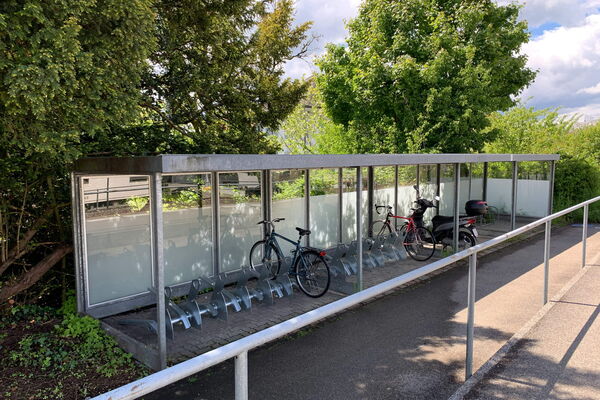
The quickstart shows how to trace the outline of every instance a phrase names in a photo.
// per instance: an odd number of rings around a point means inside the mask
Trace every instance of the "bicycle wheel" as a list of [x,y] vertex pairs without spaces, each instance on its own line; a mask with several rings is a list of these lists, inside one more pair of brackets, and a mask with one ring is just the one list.
[[330,283],[330,275],[329,268],[325,260],[317,251],[309,250],[304,250],[297,259],[294,268],[294,272],[297,284],[301,291],[308,296],[315,298],[323,296],[328,290]]
[[266,250],[265,247],[266,240],[260,240],[253,245],[250,252],[250,265],[254,269],[263,264],[268,269],[270,278],[274,279],[279,272],[282,262],[283,257],[279,252],[277,248],[270,244],[268,244]]
[[413,230],[407,231],[404,241],[404,245],[407,252],[410,257],[417,261],[425,261],[432,257],[435,251],[435,240],[431,232],[426,228],[422,227],[418,227]]
[[384,220],[376,220],[371,223],[371,224],[369,228],[369,233],[372,238],[378,238],[381,236],[385,236],[391,234],[392,231],[389,223],[388,223]]

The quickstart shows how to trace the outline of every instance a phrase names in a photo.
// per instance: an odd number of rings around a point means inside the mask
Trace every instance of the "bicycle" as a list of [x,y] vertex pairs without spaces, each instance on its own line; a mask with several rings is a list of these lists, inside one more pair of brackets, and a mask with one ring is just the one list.
[[294,241],[282,235],[275,232],[275,227],[274,223],[285,220],[285,218],[276,218],[271,221],[265,220],[258,223],[259,224],[269,225],[264,239],[256,242],[252,247],[250,251],[250,266],[255,269],[261,264],[268,269],[271,279],[275,279],[279,273],[284,258],[279,244],[277,238],[283,239],[296,247],[292,250],[293,258],[288,271],[290,275],[294,276],[300,290],[309,297],[317,298],[323,296],[328,290],[330,283],[330,273],[329,268],[324,258],[326,254],[324,251],[312,248],[301,246],[300,243],[303,237],[310,235],[311,231],[296,227],[296,229],[299,233],[298,241]]
[[413,208],[413,214],[408,217],[393,215],[391,206],[375,205],[377,214],[381,214],[380,209],[387,208],[387,211],[385,220],[377,220],[373,221],[369,228],[369,233],[372,237],[375,232],[377,237],[391,234],[393,230],[391,223],[391,218],[407,220],[397,231],[405,237],[403,244],[409,256],[417,261],[425,261],[432,257],[435,251],[436,246],[436,242],[434,237],[430,230],[422,226],[418,226],[415,222],[415,213],[419,211]]

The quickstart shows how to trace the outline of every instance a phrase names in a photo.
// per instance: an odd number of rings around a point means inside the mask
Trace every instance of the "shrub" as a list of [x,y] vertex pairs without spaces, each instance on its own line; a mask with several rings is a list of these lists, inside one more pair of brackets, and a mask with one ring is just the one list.
[[[594,197],[600,195],[600,171],[599,166],[591,161],[581,159],[566,155],[561,155],[561,159],[557,162],[555,174],[554,197],[554,202],[553,207],[555,212],[559,211]],[[600,222],[600,207],[597,203],[590,207],[589,222]],[[582,208],[566,217],[569,221],[580,220],[583,214]]]

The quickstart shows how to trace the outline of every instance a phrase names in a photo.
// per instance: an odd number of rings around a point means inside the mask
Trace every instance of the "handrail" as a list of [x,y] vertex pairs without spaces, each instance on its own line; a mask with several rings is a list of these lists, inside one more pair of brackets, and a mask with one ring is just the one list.
[[[546,240],[545,263],[547,267],[549,252],[549,224],[552,220],[584,207],[584,222],[586,222],[590,204],[600,200],[600,196],[596,197],[540,219],[490,240],[444,258],[389,280],[275,325],[188,360],[95,397],[91,400],[124,400],[137,398],[232,358],[235,358],[236,400],[244,400],[248,398],[247,387],[247,355],[248,351],[354,306],[463,259],[469,257],[469,322],[467,338],[467,378],[471,375],[472,361],[472,354],[475,270],[476,255],[480,252],[546,223]],[[585,263],[585,241],[586,227],[584,223],[584,248],[583,263]]]

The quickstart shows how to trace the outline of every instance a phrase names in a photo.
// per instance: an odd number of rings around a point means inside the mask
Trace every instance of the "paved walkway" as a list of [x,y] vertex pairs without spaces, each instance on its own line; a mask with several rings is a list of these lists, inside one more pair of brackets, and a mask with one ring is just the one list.
[[[249,358],[250,399],[446,399],[461,385],[464,375],[467,275],[463,265],[420,284],[397,291],[390,295],[340,315],[315,327],[251,352]],[[482,257],[478,266],[475,356],[475,369],[482,365],[517,331],[538,312],[542,301],[543,235]],[[149,399],[233,399],[233,362],[227,362],[145,397]],[[550,295],[556,294],[580,269],[581,228],[565,227],[553,231]],[[600,230],[589,228],[589,261],[600,252]]]
[[587,267],[583,275],[564,296],[556,300],[554,305],[543,317],[471,391],[465,399],[600,399],[600,320],[597,316],[600,312],[600,265],[592,264]]

